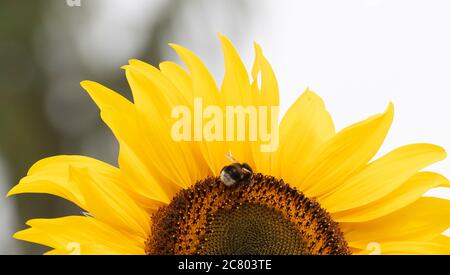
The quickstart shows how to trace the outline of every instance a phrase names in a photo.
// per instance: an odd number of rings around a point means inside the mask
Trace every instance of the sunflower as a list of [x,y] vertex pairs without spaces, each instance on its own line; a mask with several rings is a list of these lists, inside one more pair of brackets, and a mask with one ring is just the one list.
[[[99,107],[102,119],[109,126],[119,143],[118,167],[85,156],[69,155],[54,156],[38,161],[8,194],[33,193],[48,193],[71,201],[85,211],[85,215],[46,219],[32,219],[27,222],[28,228],[14,234],[16,239],[37,243],[52,248],[47,254],[348,254],[450,254],[450,240],[442,233],[450,226],[450,200],[421,196],[433,187],[450,187],[449,181],[439,173],[419,171],[425,167],[446,157],[443,148],[430,144],[411,144],[398,148],[375,160],[374,156],[382,144],[393,120],[394,109],[391,103],[384,112],[354,124],[336,133],[332,119],[319,96],[307,89],[290,108],[278,124],[278,113],[271,113],[279,127],[279,147],[271,153],[260,150],[261,141],[206,140],[176,141],[171,135],[174,119],[172,111],[175,106],[186,106],[192,111],[194,98],[201,98],[204,105],[279,106],[278,86],[274,73],[259,45],[255,44],[255,59],[250,78],[235,49],[226,37],[220,35],[225,63],[225,74],[220,90],[200,59],[190,51],[178,45],[170,44],[186,65],[187,70],[173,62],[162,62],[158,68],[134,59],[123,67],[133,95],[133,102],[96,82],[84,81],[80,84]],[[225,157],[230,152],[238,162],[232,163]],[[224,179],[232,180],[232,184],[225,184]]]

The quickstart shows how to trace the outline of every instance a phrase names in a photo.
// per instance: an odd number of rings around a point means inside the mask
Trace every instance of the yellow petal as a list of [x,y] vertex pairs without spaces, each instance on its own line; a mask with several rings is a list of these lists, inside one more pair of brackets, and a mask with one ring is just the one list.
[[50,250],[44,253],[44,255],[71,255],[71,253],[75,253],[77,251],[72,250],[64,249],[66,250],[58,249],[54,249]]
[[[222,46],[224,56],[225,70],[225,75],[222,84],[220,96],[222,105],[223,107],[230,106],[234,107],[239,106],[246,107],[250,105],[254,106],[252,98],[248,74],[236,50],[228,39],[224,35],[219,35]],[[237,125],[234,125],[234,131],[235,135],[239,130],[244,130],[246,134],[245,142],[235,139],[226,143],[227,149],[237,159],[242,162],[247,162],[250,166],[254,166],[253,157],[249,143],[248,135],[249,129],[248,121],[245,125],[245,129],[237,129]]]
[[80,84],[89,94],[98,106],[101,111],[101,116],[103,120],[109,127],[116,137],[120,145],[118,161],[120,167],[123,172],[133,179],[130,183],[131,186],[141,198],[139,200],[150,208],[154,207],[154,201],[161,201],[168,203],[174,191],[175,187],[170,185],[165,188],[161,187],[152,174],[148,166],[150,153],[147,153],[147,148],[142,138],[142,133],[139,128],[137,114],[135,106],[122,96],[98,83],[90,81],[84,81]]
[[433,188],[438,187],[450,187],[450,182],[444,176],[430,172],[419,172],[403,183],[400,187],[381,199],[360,207],[354,209],[333,213],[332,216],[335,221],[342,222],[362,222],[372,220],[384,216],[400,209],[412,203],[421,197],[424,193]]
[[257,104],[265,106],[279,106],[279,94],[278,83],[274,72],[270,64],[263,54],[262,48],[256,43],[254,43],[255,53],[255,59],[252,70],[252,86],[256,85],[255,87],[259,89],[257,80],[259,74],[261,78],[261,83],[260,92],[261,96],[258,97]]
[[428,241],[438,236],[450,226],[450,201],[446,200],[428,197],[423,197],[408,206],[388,215],[372,221],[357,223],[341,223],[340,226],[350,246],[360,248],[365,248],[368,243],[375,242],[381,243],[386,242],[411,241]]
[[[119,169],[97,160],[91,158],[80,156],[57,156],[44,159],[36,163],[29,171],[28,175],[21,180],[7,195],[22,193],[47,193],[62,197],[73,202],[82,208],[104,221],[119,225],[132,231],[138,231],[142,235],[149,232],[148,215],[145,211],[138,207],[124,187],[128,180],[122,176]],[[104,208],[106,213],[98,212]],[[82,173],[76,171],[87,171]],[[117,216],[113,215],[118,212]]]
[[[258,106],[265,106],[270,109],[273,106],[279,107],[279,93],[277,80],[271,66],[263,54],[261,47],[256,43],[254,43],[255,53],[255,58],[252,70],[252,83],[251,85],[253,102]],[[258,139],[258,142],[252,142],[251,146],[254,164],[254,170],[266,174],[272,174],[271,168],[274,155],[279,149],[279,145],[275,152],[262,152],[261,149],[262,141]],[[271,129],[271,121],[273,120],[278,122],[278,112],[274,113],[268,111],[266,128],[272,132],[277,130],[279,134],[279,129]],[[261,80],[261,87],[259,87],[258,78]]]
[[[213,105],[220,106],[220,97],[219,92],[213,78],[199,58],[193,53],[184,47],[174,44],[169,44],[177,53],[187,66],[191,76],[193,89],[194,98],[202,99],[203,106],[209,106]],[[212,174],[217,176],[224,165],[228,164],[228,160],[224,156],[228,153],[224,142],[213,141],[215,142],[207,142],[203,140],[199,145],[202,154]]]
[[150,229],[150,219],[147,213],[137,205],[135,201],[122,189],[117,185],[99,181],[100,180],[92,176],[87,168],[78,168],[70,166],[69,169],[69,176],[71,181],[76,183],[83,197],[86,210],[97,219],[112,226],[145,238],[149,235]]
[[213,78],[206,67],[203,63],[194,53],[187,49],[179,45],[173,44],[169,44],[176,52],[187,66],[189,71],[191,75],[193,90],[194,97],[201,97],[206,104],[219,104],[219,92]]
[[129,66],[122,66],[126,69],[130,68],[136,72],[140,73],[145,78],[154,85],[155,89],[147,92],[154,97],[156,92],[159,94],[157,96],[169,103],[170,106],[185,105],[189,103],[187,100],[185,95],[159,70],[153,66],[149,64],[139,60],[135,59],[131,59],[129,62]]
[[[173,84],[184,97],[188,107],[193,112],[194,93],[193,89],[192,80],[188,73],[180,66],[173,62],[167,61],[160,63],[161,71]],[[194,169],[198,172],[194,177],[194,182],[195,182],[204,178],[211,173],[200,150],[201,150],[199,144],[193,141],[189,141],[191,142],[186,142],[191,149],[191,151],[195,160],[196,167],[190,169]]]
[[430,144],[413,144],[400,147],[394,150],[377,160],[371,163],[359,172],[331,191],[320,198],[320,203],[330,212],[343,211],[362,206],[382,198],[396,189],[409,178],[418,171],[431,164],[445,158],[446,154],[443,148]]
[[145,208],[151,210],[156,210],[161,206],[169,203],[171,198],[178,188],[179,187],[169,183],[165,186],[163,185],[152,175],[146,161],[139,156],[145,150],[138,152],[139,147],[131,148],[127,143],[122,143],[120,147],[118,163],[121,171],[129,177],[128,184],[123,186],[124,190],[127,190],[136,201]]
[[251,93],[249,80],[247,71],[238,54],[236,50],[229,40],[225,36],[219,35],[222,46],[224,56],[225,68],[225,74],[220,94],[223,105],[246,105],[251,104]]
[[95,159],[83,156],[60,155],[43,159],[35,163],[29,170],[26,177],[22,178],[19,183],[9,191],[8,196],[23,193],[45,193],[58,196],[73,202],[82,208],[86,209],[86,204],[77,184],[69,179],[69,166],[81,168],[90,168],[95,177],[109,185],[122,182],[122,177],[119,169],[108,164]]
[[167,61],[160,63],[160,69],[163,74],[175,85],[178,90],[184,97],[187,104],[191,106],[193,104],[194,100],[192,81],[188,73],[179,65],[173,62]]
[[373,116],[365,120],[355,124],[342,130],[326,143],[315,158],[308,166],[310,170],[300,185],[305,194],[311,197],[317,197],[320,203],[320,196],[340,185],[348,176],[364,167],[376,153],[383,142],[392,122],[394,111],[392,104],[390,104],[385,113]]
[[14,238],[22,240],[36,243],[55,248],[46,254],[145,254],[145,239],[133,235],[128,233],[121,232],[93,218],[77,216],[69,216],[67,217],[52,219],[35,219],[27,222],[30,228],[15,233]]
[[305,177],[307,170],[308,164],[317,154],[319,149],[329,140],[334,136],[334,126],[330,115],[326,109],[321,98],[311,91],[307,89],[289,109],[283,118],[280,125],[280,147],[276,156],[276,163],[280,167],[274,170],[279,170],[282,178],[291,185],[304,187],[300,184]]
[[[436,238],[430,241],[410,241],[388,242],[380,243],[378,248],[379,254],[386,255],[450,255],[450,238],[443,235],[441,235]],[[370,249],[364,249],[354,254],[364,255],[373,254],[373,251]]]
[[[163,87],[165,84],[158,84],[156,77],[150,78],[147,76],[157,74],[154,72],[150,75],[150,70],[146,73],[132,65],[123,67],[126,69],[126,75],[136,101],[136,106],[138,110],[138,119],[141,143],[145,148],[147,156],[147,167],[158,182],[169,182],[161,188],[165,188],[170,198],[181,188],[185,188],[196,181],[197,165],[202,165],[199,160],[195,160],[190,148],[186,143],[175,141],[171,134],[171,129],[174,122],[171,118],[173,104],[168,101],[163,94],[165,91]],[[162,73],[158,73],[161,77]]]
[[[175,183],[181,183],[181,187],[185,188],[189,185],[206,176],[204,172],[205,162],[203,156],[197,154],[198,149],[198,145],[193,141],[182,142],[173,140],[170,134],[172,125],[176,121],[170,120],[165,123],[158,123],[163,121],[165,117],[162,114],[159,120],[156,116],[158,114],[152,114],[148,116],[151,126],[146,132],[150,135],[157,134],[164,136],[168,135],[166,139],[162,139],[160,146],[166,149],[167,153],[174,153],[168,161],[172,160],[176,167],[167,167],[168,176],[167,177]],[[181,91],[159,70],[148,64],[138,60],[130,60],[130,65],[125,67],[129,76],[129,81],[135,80],[136,83],[129,83],[136,88],[134,93],[143,93],[151,95],[148,100],[155,101],[150,104],[155,109],[162,104],[165,106],[167,101],[169,109],[159,109],[160,113],[172,112],[172,109],[177,106],[185,106],[191,108],[192,113],[192,98],[189,103],[186,93]],[[148,140],[155,146],[159,145],[153,140]],[[162,170],[163,168],[160,162],[157,166]],[[164,104],[159,102],[164,100]],[[190,91],[191,96],[193,91]],[[180,175],[176,176],[177,172]]]

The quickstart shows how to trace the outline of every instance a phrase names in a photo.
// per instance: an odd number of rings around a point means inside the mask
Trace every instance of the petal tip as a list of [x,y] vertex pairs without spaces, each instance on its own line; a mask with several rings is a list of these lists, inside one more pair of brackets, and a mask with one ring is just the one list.
[[128,60],[128,62],[130,65],[134,63],[141,62],[143,62],[135,58],[132,58]]
[[231,45],[231,42],[229,38],[223,34],[222,33],[218,33],[218,35],[219,39],[222,44],[222,45],[227,44],[227,45]]
[[32,228],[28,228],[15,232],[12,236],[12,238],[19,240],[23,240],[25,241],[27,240],[26,236],[29,231]]
[[185,49],[184,47],[178,44],[174,43],[168,43],[168,45],[176,51]]
[[88,90],[93,86],[91,85],[95,85],[96,82],[95,82],[88,80],[84,80],[80,82],[80,85],[83,89]]
[[389,124],[389,128],[392,123],[394,116],[395,113],[394,104],[390,101],[386,109],[382,114],[376,116],[378,117],[382,120],[379,121],[384,121]]
[[386,112],[392,112],[393,114],[394,110],[394,105],[392,101],[390,101],[387,108],[386,107]]
[[321,97],[317,94],[309,87],[307,87],[303,93],[302,96],[311,101],[311,100],[315,100],[317,99],[321,101],[322,101]]
[[219,39],[222,46],[223,51],[230,51],[230,50],[234,52],[235,51],[236,51],[233,45],[229,39],[225,36],[221,34],[219,34]]
[[254,41],[253,44],[254,47],[257,52],[262,52],[262,48],[258,42]]
[[447,157],[447,153],[445,149],[446,148],[440,147],[442,146],[435,145],[438,149],[439,150],[441,155],[441,159],[445,159]]
[[17,189],[16,186],[18,185],[14,186],[11,190],[9,190],[5,197],[10,197],[10,196],[18,194],[17,190],[15,189]]
[[[96,94],[101,87],[102,85],[94,81],[86,80],[80,82],[81,87],[92,97]],[[29,169],[32,170],[32,168]]]
[[227,39],[227,38],[223,33],[219,32],[217,34],[220,40],[221,39]]

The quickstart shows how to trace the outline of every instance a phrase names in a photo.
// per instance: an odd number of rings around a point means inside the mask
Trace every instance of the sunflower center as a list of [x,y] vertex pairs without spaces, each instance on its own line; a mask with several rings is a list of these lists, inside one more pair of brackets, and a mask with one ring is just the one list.
[[152,217],[152,233],[147,242],[147,254],[181,254],[236,255],[249,254],[253,255],[302,254],[350,254],[349,250],[337,223],[333,221],[328,213],[316,202],[306,197],[300,192],[274,177],[258,174],[254,174],[250,179],[227,187],[219,178],[208,178],[198,182],[188,189],[180,191],[167,206],[160,208]]
[[209,233],[207,238],[199,249],[199,254],[214,255],[261,255],[284,254],[307,254],[306,244],[301,235],[291,221],[281,218],[278,212],[265,206],[254,204],[246,204],[239,208],[235,209],[227,209],[219,210],[214,220],[210,221],[207,228]]

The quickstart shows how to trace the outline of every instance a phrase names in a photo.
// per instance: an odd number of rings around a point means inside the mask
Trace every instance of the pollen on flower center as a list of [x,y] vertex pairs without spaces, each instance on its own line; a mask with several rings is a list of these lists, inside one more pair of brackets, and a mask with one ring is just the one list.
[[301,193],[283,182],[273,177],[255,173],[249,181],[238,183],[232,186],[226,186],[217,178],[211,177],[198,182],[188,189],[180,191],[172,200],[170,204],[159,209],[152,217],[152,233],[147,242],[146,253],[151,254],[180,254],[235,255],[250,254],[255,255],[298,254],[350,254],[349,248],[337,223],[333,221],[328,213],[320,207],[318,203],[306,197]]

